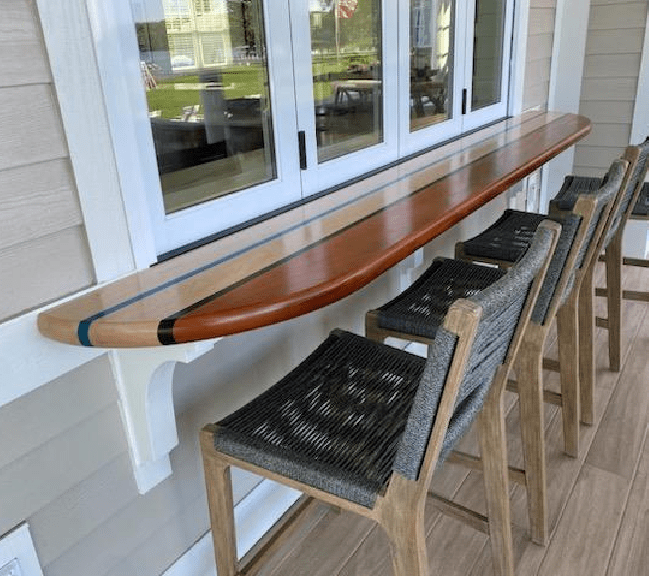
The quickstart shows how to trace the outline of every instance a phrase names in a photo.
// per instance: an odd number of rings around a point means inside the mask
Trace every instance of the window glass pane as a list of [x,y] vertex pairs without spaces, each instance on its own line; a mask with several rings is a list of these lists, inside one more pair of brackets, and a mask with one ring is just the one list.
[[145,88],[166,214],[239,190],[276,178],[276,168],[270,98],[267,56],[261,0],[131,0],[139,43],[142,78]]
[[502,97],[501,88],[503,57],[503,40],[505,20],[505,0],[476,0],[475,20],[474,25],[473,70],[471,108],[475,110],[500,102]]
[[318,158],[321,162],[350,153],[383,141],[382,96],[381,0],[310,0],[311,45],[314,101]]
[[412,131],[444,121],[452,117],[452,98],[448,97],[452,94],[453,58],[454,0],[411,0],[410,7],[410,130]]

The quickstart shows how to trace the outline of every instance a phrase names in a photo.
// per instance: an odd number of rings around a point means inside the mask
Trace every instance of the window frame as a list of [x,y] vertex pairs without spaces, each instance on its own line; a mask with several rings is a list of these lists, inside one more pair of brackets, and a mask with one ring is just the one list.
[[[454,110],[459,111],[454,119],[410,133],[407,117],[410,107],[397,105],[409,96],[408,58],[409,28],[409,3],[399,3],[395,0],[382,0],[382,18],[384,78],[395,75],[397,83],[384,83],[383,96],[384,142],[318,165],[317,158],[312,100],[302,97],[308,92],[312,95],[311,85],[297,97],[291,87],[298,84],[300,72],[310,68],[310,50],[292,50],[285,40],[289,32],[289,17],[308,23],[296,42],[309,42],[308,11],[304,2],[286,0],[290,10],[271,10],[270,2],[264,2],[268,46],[271,100],[275,112],[273,125],[276,139],[277,179],[166,215],[163,208],[161,189],[147,111],[145,92],[141,86],[139,52],[133,29],[132,11],[129,0],[117,0],[100,6],[98,0],[86,0],[93,26],[99,70],[105,87],[104,96],[111,126],[120,145],[114,147],[126,203],[143,191],[149,219],[147,228],[140,225],[133,237],[137,246],[153,244],[154,261],[160,255],[232,227],[360,175],[357,166],[362,165],[367,172],[506,115],[509,92],[505,90],[497,114],[491,108],[466,115],[460,115],[461,89],[454,89]],[[466,62],[466,66],[454,66],[454,87],[463,86],[471,67],[466,55],[472,43],[457,32],[454,36],[455,60]],[[299,171],[297,130],[305,130],[307,139],[307,171]],[[467,9],[461,1],[455,0],[456,31],[469,28]],[[113,50],[108,41],[98,42],[98,38],[109,39],[120,38],[119,50]],[[503,74],[503,87],[511,87],[510,77]],[[511,15],[514,0],[507,0],[507,15]],[[510,16],[505,37],[512,32]],[[389,29],[388,24],[396,20],[400,26]],[[391,115],[384,112],[395,108],[399,111]],[[509,63],[509,51],[506,46],[504,52]],[[280,60],[291,65],[278,66]],[[143,210],[140,198],[138,210]]]
[[317,153],[312,75],[311,40],[309,14],[309,9],[305,0],[287,0],[291,15],[292,29],[295,58],[294,62],[298,126],[298,130],[305,131],[307,169],[301,171],[303,196],[308,196],[359,176],[358,166],[362,165],[365,173],[394,161],[399,158],[398,133],[398,114],[389,115],[385,112],[398,107],[398,91],[396,82],[385,82],[385,78],[397,77],[398,73],[397,49],[398,45],[396,29],[390,30],[388,23],[396,21],[398,0],[381,0],[382,19],[381,23],[382,43],[382,96],[383,142],[319,163]]
[[[71,0],[63,5],[45,0],[36,1],[68,146],[98,285],[103,284],[148,267],[157,260],[146,204],[140,181],[136,179],[126,186],[139,172],[128,174],[121,162],[133,149],[131,119],[123,113],[125,141],[118,141],[120,134],[105,105],[106,79],[102,74],[102,42],[105,50],[119,54],[120,47],[111,34],[111,13],[123,9],[125,0],[106,2],[99,0]],[[1,406],[106,353],[105,349],[74,347],[53,341],[40,335],[35,322],[40,311],[86,292],[81,291],[0,324],[0,343],[10,359],[7,376],[9,387],[0,401]],[[510,105],[509,114],[520,114],[522,110],[529,8],[529,0],[520,0],[515,9],[514,45]],[[125,85],[111,86],[111,90],[124,91]],[[128,99],[124,97],[125,108],[130,106]]]
[[474,0],[466,5],[465,22],[466,26],[465,31],[465,60],[466,64],[465,69],[464,87],[467,91],[466,99],[467,103],[467,112],[463,116],[463,133],[475,129],[499,118],[506,116],[509,109],[511,75],[513,54],[512,44],[513,38],[514,14],[514,0],[505,0],[505,18],[503,34],[503,48],[501,76],[501,100],[494,104],[474,111],[470,109],[472,95],[473,61],[472,57],[474,32],[475,6],[478,0]]
[[[93,96],[104,102],[102,122],[107,123],[111,141],[110,151],[105,145],[104,155],[114,159],[114,169],[119,181],[118,190],[111,193],[113,205],[119,193],[119,202],[123,206],[125,226],[119,229],[120,235],[131,246],[132,270],[146,267],[157,262],[159,251],[155,246],[155,238],[146,193],[147,185],[159,187],[155,154],[150,136],[141,143],[142,136],[150,133],[144,90],[140,90],[139,54],[136,49],[131,55],[131,63],[119,74],[110,74],[124,66],[125,56],[121,47],[130,42],[137,49],[137,43],[131,27],[132,22],[129,0],[113,0],[109,3],[98,0],[75,0],[69,11],[73,14],[61,17],[52,9],[46,9],[47,0],[37,0],[44,26],[49,28],[47,43],[59,44],[56,56],[48,46],[54,78],[63,77],[71,58],[99,74],[100,85]],[[510,70],[508,114],[521,113],[524,81],[529,0],[516,0],[514,15],[512,65]],[[115,258],[115,243],[104,240],[106,227],[99,224],[109,203],[87,194],[84,186],[80,185],[79,190],[83,205],[88,205],[84,212],[88,217],[87,227],[92,245],[102,245],[102,249],[108,256],[94,257],[101,251],[93,250],[93,259],[97,270]],[[76,43],[70,43],[67,36],[70,25],[88,30],[94,50],[89,53]],[[72,162],[76,166],[84,166],[93,155],[87,147],[78,147]],[[105,274],[97,274],[99,281],[120,276],[130,267],[127,263],[121,263],[117,272],[114,267]],[[68,106],[77,107],[79,98],[71,92],[62,96]],[[436,140],[418,142],[415,151],[434,145]],[[63,120],[67,130],[74,130],[74,122]],[[144,175],[155,173],[157,178],[147,180]],[[123,19],[125,13],[130,17],[125,27]],[[136,81],[129,84],[128,71]],[[411,153],[402,148],[402,156]],[[294,151],[298,156],[297,138]],[[61,56],[63,51],[67,56],[67,61]]]
[[[125,109],[123,99],[111,90],[105,93],[107,111],[111,119],[117,119],[123,129],[118,142],[131,141],[140,150],[138,155],[131,154],[121,159],[120,166],[127,172],[141,171],[140,179],[150,216],[156,256],[186,245],[286,205],[300,199],[299,170],[294,160],[298,155],[295,118],[295,95],[292,89],[292,63],[290,51],[282,50],[281,42],[290,32],[287,11],[269,9],[268,2],[264,2],[265,35],[268,43],[268,52],[281,52],[268,62],[277,176],[273,180],[165,215],[145,92],[141,83],[140,60],[130,2],[126,0],[113,0],[111,6],[121,5],[119,10],[111,10],[114,34],[120,37],[121,60],[117,52],[109,50],[98,50],[99,65],[106,86],[117,86],[120,78],[126,81],[123,89],[129,93],[130,108]],[[278,58],[289,58],[290,66],[276,66]],[[129,114],[133,124],[127,127],[123,117]],[[97,0],[88,0],[89,5]],[[110,9],[102,7],[104,13]],[[97,21],[97,28],[103,24]]]
[[[464,81],[464,67],[456,65],[465,61],[466,42],[460,34],[454,33],[453,42],[454,57],[453,68],[453,106],[454,116],[446,121],[413,131],[410,131],[410,1],[401,3],[398,21],[399,31],[399,68],[402,72],[399,77],[399,102],[408,104],[399,107],[399,121],[401,155],[406,156],[458,135],[462,133],[461,90],[456,88],[462,86]],[[466,28],[464,21],[465,15],[464,1],[454,0],[455,22],[455,30]]]

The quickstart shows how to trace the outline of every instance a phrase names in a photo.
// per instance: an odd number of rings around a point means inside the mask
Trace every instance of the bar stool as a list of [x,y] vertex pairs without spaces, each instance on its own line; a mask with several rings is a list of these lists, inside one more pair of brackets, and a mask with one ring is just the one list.
[[428,570],[424,526],[424,506],[433,472],[485,403],[478,420],[485,459],[485,480],[494,563],[497,573],[513,574],[513,566],[502,398],[509,368],[541,284],[559,230],[555,222],[541,225],[529,251],[507,274],[470,298],[453,300],[443,318],[427,359],[336,329],[308,358],[271,388],[234,413],[201,431],[201,443],[218,575],[234,574],[237,569],[230,466],[240,467],[295,488],[315,498],[365,516],[380,524],[389,535],[396,574],[423,574]]
[[[595,374],[594,349],[594,325],[608,329],[609,363],[611,370],[619,371],[621,359],[621,310],[622,292],[621,279],[623,259],[622,252],[622,244],[624,229],[629,218],[638,202],[645,178],[649,151],[649,139],[637,147],[627,147],[623,156],[631,165],[631,173],[623,187],[623,192],[612,212],[601,242],[585,275],[581,290],[580,301],[580,373],[581,419],[584,424],[592,424],[594,417],[594,390]],[[550,206],[551,212],[559,213],[570,210],[578,191],[595,188],[601,185],[603,179],[587,177],[567,176],[562,187]],[[603,249],[604,255],[599,258],[605,262],[607,289],[597,289],[596,294],[607,297],[607,319],[595,318],[593,307],[593,281],[596,262]]]
[[[649,221],[649,183],[643,184],[642,178],[640,182],[642,184],[640,192],[629,219],[636,220]],[[621,292],[623,299],[636,301],[649,302],[649,291],[625,290]],[[623,265],[633,266],[647,268],[649,267],[649,260],[640,258],[622,257],[621,261]],[[596,291],[596,296],[606,296],[610,298],[606,289],[598,289]],[[611,321],[609,312],[609,319],[598,319],[599,323],[598,326],[603,326],[605,320],[607,326]],[[606,261],[605,256],[599,258]]]
[[[620,186],[627,167],[626,161],[617,161],[611,168],[607,185],[593,194],[581,195],[575,204],[574,213],[556,218],[563,228],[547,274],[515,360],[515,368],[518,382],[510,381],[507,387],[520,393],[522,436],[525,458],[524,482],[527,492],[532,540],[543,545],[547,540],[547,525],[543,413],[542,358],[551,323],[556,315],[559,328],[562,378],[562,395],[545,394],[545,398],[563,407],[564,434],[567,453],[574,456],[578,455],[579,409],[577,330],[577,292],[571,289],[580,285],[582,264],[588,261],[601,232],[613,199]],[[434,261],[430,268],[410,287],[395,299],[366,315],[366,336],[380,342],[389,336],[429,343],[434,335],[424,333],[419,327],[422,320],[434,313],[436,296],[428,285],[437,275]],[[456,245],[456,258],[497,264],[502,268],[510,267],[524,254],[544,215],[508,210],[494,225],[473,239]],[[481,466],[473,456],[455,453],[449,461]],[[514,474],[514,480],[522,476]]]

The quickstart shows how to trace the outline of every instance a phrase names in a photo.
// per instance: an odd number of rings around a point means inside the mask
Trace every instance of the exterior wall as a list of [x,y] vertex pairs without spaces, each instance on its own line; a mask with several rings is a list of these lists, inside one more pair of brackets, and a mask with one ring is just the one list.
[[630,141],[647,14],[647,1],[622,2],[611,0],[592,0],[590,14],[579,113],[591,118],[593,129],[589,136],[575,146],[574,173],[583,176],[601,176],[607,169],[613,159],[621,154]]
[[548,106],[550,76],[556,12],[556,0],[531,0],[530,4],[524,97],[523,98],[523,111],[537,107],[542,110],[547,110]]
[[75,291],[92,283],[94,275],[63,129],[38,22],[31,0],[0,0],[0,81],[0,277],[3,281],[3,297],[0,301],[0,321],[50,300]]
[[[507,201],[504,194],[424,249],[424,264],[416,270],[409,268],[412,258],[391,270],[363,290],[334,305],[297,319],[219,341],[213,351],[188,365],[178,365],[173,383],[180,445],[171,454],[173,475],[145,495],[138,494],[133,477],[117,400],[115,384],[108,360],[105,355],[0,408],[0,536],[25,519],[29,522],[38,555],[45,574],[160,574],[209,530],[198,444],[198,431],[203,424],[219,419],[269,386],[299,362],[336,326],[359,332],[363,331],[363,314],[408,284],[437,255],[452,255],[454,243],[480,231],[500,215]],[[18,156],[13,147],[3,148],[5,141],[26,132],[16,118],[0,121],[0,163],[11,161],[0,173],[28,191],[39,190],[38,182],[57,182],[47,169],[58,168],[58,173],[67,175],[61,188],[77,198],[42,46],[28,1],[0,0],[0,7],[14,19],[12,27],[0,22],[0,43],[3,55],[15,49],[17,59],[30,52],[13,48],[12,34],[31,29],[41,55],[31,63],[11,64],[12,58],[2,58],[1,65],[0,83],[10,81],[10,87],[0,84],[0,102],[13,103],[14,116],[0,106],[0,115],[31,119],[39,108],[45,111],[35,124],[42,140],[47,121],[54,127],[45,150],[56,151],[54,158],[35,156],[23,162],[24,155],[38,149],[35,136]],[[44,277],[65,280],[70,270],[87,269],[88,257],[86,249],[80,250],[66,263]],[[245,497],[259,480],[250,474],[234,473],[235,502]],[[74,286],[33,298],[28,307],[91,282],[91,274]],[[535,92],[536,75],[528,76],[525,94],[542,94],[529,102],[547,100],[547,88]],[[67,228],[82,237],[83,226],[77,206],[76,217]],[[541,54],[537,45],[549,42],[530,38],[531,54]],[[13,128],[2,132],[8,121]],[[30,262],[34,254],[18,262]],[[0,194],[6,188],[0,179]]]

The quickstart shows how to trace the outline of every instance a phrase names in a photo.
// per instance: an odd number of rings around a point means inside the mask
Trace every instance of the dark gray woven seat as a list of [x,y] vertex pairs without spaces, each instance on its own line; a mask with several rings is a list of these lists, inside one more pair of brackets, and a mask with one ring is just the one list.
[[[620,226],[625,220],[625,215],[631,202],[640,178],[644,178],[649,151],[649,138],[639,145],[639,157],[637,162],[623,192],[619,203],[611,217],[602,246],[604,250],[609,244]],[[608,173],[604,178],[590,177],[567,176],[560,191],[550,203],[550,213],[557,212],[571,211],[579,194],[584,193],[593,193],[605,184],[608,179]],[[642,209],[647,207],[647,199],[646,192],[643,200],[642,189],[640,195],[634,206],[633,211]]]
[[220,428],[215,440],[217,449],[369,507],[391,474],[395,455],[424,369],[425,359],[385,345],[375,343],[354,334],[337,330],[295,369],[270,389],[219,423]]
[[[547,215],[517,211],[509,208],[493,225],[475,237],[466,241],[463,246],[466,256],[492,259],[512,263],[520,259],[528,248],[532,237],[542,221],[549,218]],[[542,324],[546,321],[547,313],[576,234],[581,220],[578,216],[570,214],[565,216],[552,218],[563,227],[542,287],[531,317],[536,324]]]
[[572,211],[580,193],[592,193],[600,188],[604,183],[604,178],[598,177],[585,177],[570,175],[565,177],[561,188],[553,200],[557,209],[561,211]]
[[[427,359],[337,329],[301,364],[263,394],[218,423],[214,441],[216,450],[370,508],[394,470],[413,481],[417,478],[455,347],[456,336],[439,326]],[[471,301],[482,306],[483,312],[439,458],[443,458],[467,429],[482,405],[497,367],[503,362],[531,283],[549,251],[552,233],[547,229],[540,229],[533,248],[503,277],[501,271],[491,277],[498,279],[482,290],[472,290]]]
[[470,298],[503,276],[505,272],[499,269],[451,259],[436,258],[431,265],[409,288],[392,300],[377,309],[378,325],[382,328],[433,339],[447,312],[450,305],[459,298]]

